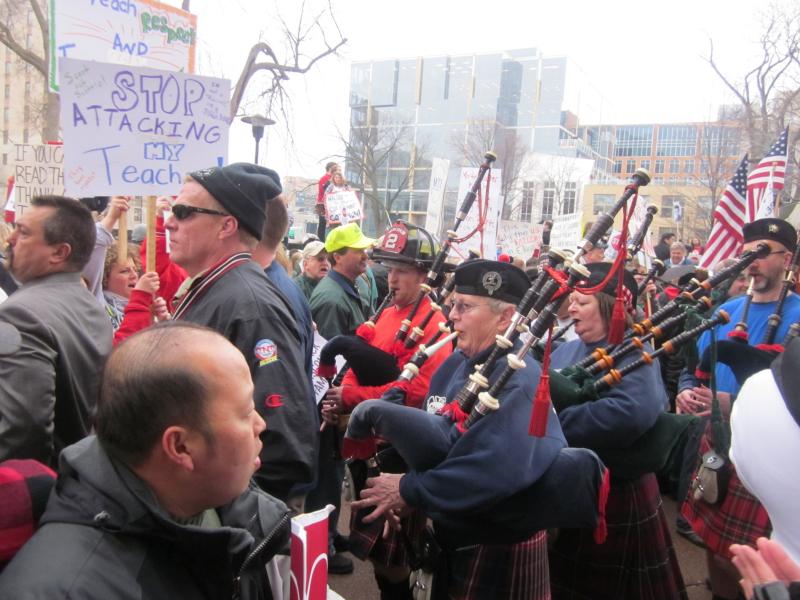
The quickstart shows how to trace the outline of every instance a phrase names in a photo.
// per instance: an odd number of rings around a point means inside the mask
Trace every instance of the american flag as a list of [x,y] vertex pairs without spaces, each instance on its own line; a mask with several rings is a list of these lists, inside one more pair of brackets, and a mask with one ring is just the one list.
[[735,255],[743,239],[742,229],[745,222],[749,221],[746,211],[746,201],[748,174],[748,156],[744,155],[732,179],[726,187],[718,205],[714,212],[714,220],[712,230],[703,255],[700,260],[699,266],[706,269],[710,268],[722,260]]
[[750,174],[747,179],[748,222],[756,219],[759,212],[764,215],[767,211],[767,207],[761,207],[763,202],[774,203],[774,192],[784,189],[785,173],[787,163],[788,127],[780,135],[767,154],[758,164]]

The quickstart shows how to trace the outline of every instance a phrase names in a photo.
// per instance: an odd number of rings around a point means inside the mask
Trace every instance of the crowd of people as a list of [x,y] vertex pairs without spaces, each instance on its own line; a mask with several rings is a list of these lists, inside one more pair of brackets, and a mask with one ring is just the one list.
[[[670,531],[706,548],[710,593],[721,600],[799,593],[800,529],[791,500],[799,479],[786,455],[800,448],[800,342],[793,341],[800,305],[791,277],[798,234],[782,219],[762,219],[744,226],[742,255],[759,253],[673,326],[613,360],[618,379],[603,386],[582,380],[580,400],[567,400],[557,384],[560,375],[600,359],[634,336],[634,324],[676,304],[686,289],[709,277],[691,258],[703,252],[699,239],[687,246],[666,234],[655,249],[666,269],[608,256],[604,242],[580,256],[580,286],[551,305],[559,331],[532,345],[518,309],[535,279],[554,276],[542,259],[476,258],[441,264],[439,242],[424,228],[398,221],[377,240],[366,236],[357,223],[333,224],[325,219],[325,194],[347,186],[336,163],[319,183],[319,235],[308,237],[293,262],[284,245],[290,222],[278,173],[258,165],[239,163],[189,173],[176,198],[159,198],[155,232],[155,269],[146,272],[146,233],[137,227],[125,248],[113,235],[130,199],[114,196],[98,217],[77,199],[37,196],[8,233],[0,274],[0,563],[0,596],[11,598],[288,598],[290,518],[331,505],[326,568],[335,575],[353,572],[351,555],[371,565],[381,598],[656,599],[688,598]],[[634,468],[635,454],[666,420],[682,429],[658,443],[670,446],[670,461]],[[349,360],[343,372],[314,372],[314,336]],[[666,340],[720,313],[730,317],[686,345],[694,351],[673,352]],[[338,530],[344,480],[353,495],[349,536]],[[452,332],[456,337],[422,360],[418,345]],[[661,494],[673,495],[680,509],[676,524],[667,523]],[[465,410],[461,391],[473,383],[480,391],[476,410]],[[315,393],[314,375],[330,380],[323,397]],[[775,342],[757,347],[771,327]],[[739,261],[714,266],[717,273]]]

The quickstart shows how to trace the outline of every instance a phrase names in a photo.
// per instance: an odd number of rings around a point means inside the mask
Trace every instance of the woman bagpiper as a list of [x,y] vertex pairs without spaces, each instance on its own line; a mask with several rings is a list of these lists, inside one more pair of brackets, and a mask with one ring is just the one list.
[[[607,538],[603,544],[596,544],[589,529],[563,529],[559,531],[549,554],[553,599],[661,600],[687,597],[665,517],[655,475],[648,473],[634,479],[615,477],[612,465],[610,490],[606,508]],[[596,400],[563,408],[558,414],[568,445],[599,451],[626,448],[650,428],[668,404],[658,364],[654,364],[631,371],[619,383],[600,395]],[[575,291],[569,299],[569,318],[577,320],[574,329],[580,339],[565,343],[552,352],[552,367],[557,369],[576,364],[596,348],[606,346],[618,282],[616,275],[599,293],[589,296]],[[611,267],[607,262],[587,265],[591,273],[588,284],[595,287],[604,279]],[[623,291],[630,314],[637,289],[633,275],[626,271]],[[619,363],[624,365],[638,358],[634,352]],[[627,328],[633,320],[627,315]]]

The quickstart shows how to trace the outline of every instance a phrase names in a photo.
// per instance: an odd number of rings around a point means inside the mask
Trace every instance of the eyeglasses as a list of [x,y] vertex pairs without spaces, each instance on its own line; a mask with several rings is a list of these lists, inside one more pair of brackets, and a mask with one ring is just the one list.
[[457,311],[459,314],[463,314],[481,306],[485,306],[485,304],[471,304],[458,300],[460,301],[456,301],[452,304],[450,312],[452,313]]
[[192,206],[184,204],[175,204],[172,208],[172,212],[176,220],[181,221],[188,219],[192,214],[196,213],[221,216],[231,216],[226,213],[219,211]]

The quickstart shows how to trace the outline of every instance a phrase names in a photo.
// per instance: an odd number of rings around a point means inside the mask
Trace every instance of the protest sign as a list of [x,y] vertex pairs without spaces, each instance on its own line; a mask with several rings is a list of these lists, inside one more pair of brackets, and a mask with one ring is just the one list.
[[432,159],[431,173],[425,224],[425,229],[435,236],[439,236],[441,227],[444,197],[450,164],[449,160],[437,158]]
[[[312,363],[313,383],[316,402],[319,405],[329,387],[328,381],[324,378],[316,375],[319,365],[321,348],[328,342],[316,330],[314,333],[314,342],[312,352]],[[337,371],[341,370],[346,361],[342,356],[336,356],[336,367]]]
[[520,257],[526,260],[532,256],[535,249],[541,246],[542,242],[542,225],[538,224],[524,223],[505,220],[501,220],[497,232],[497,244],[502,252],[515,257]]
[[197,32],[197,20],[196,16],[177,8],[151,0],[50,0],[50,50],[49,85],[52,92],[59,92],[59,58],[63,57],[106,62],[190,73],[194,73]]
[[61,121],[64,133],[64,181],[67,193],[76,196],[105,195],[177,195],[186,172],[224,164],[226,160],[229,128],[228,107],[230,84],[228,80],[62,58],[61,63]]
[[290,566],[290,600],[325,600],[329,598],[327,585],[328,549],[328,517],[335,508],[329,504],[323,508],[309,513],[297,515],[291,519]]
[[64,195],[64,179],[63,168],[64,156],[62,144],[13,144],[13,171],[15,179],[15,211],[16,217],[20,216],[30,204],[32,197],[40,195]]
[[360,221],[363,217],[361,203],[355,191],[349,190],[331,193],[325,195],[325,201],[327,216],[328,225],[346,224],[353,221]]
[[[481,200],[484,205],[487,201],[486,196],[487,183],[490,179],[488,205],[482,232],[477,232],[467,241],[453,245],[454,252],[463,259],[467,257],[469,250],[473,250],[482,256],[491,259],[496,259],[496,235],[502,202],[501,194],[501,169],[492,169],[491,174],[484,177],[481,187]],[[460,203],[472,187],[477,176],[479,168],[461,168],[458,197]],[[476,199],[466,218],[457,231],[459,237],[466,235],[477,227],[479,220],[479,210],[482,204]]]
[[564,215],[556,215],[553,219],[553,226],[550,239],[550,247],[557,249],[567,249],[575,251],[578,243],[581,239],[581,212]]

